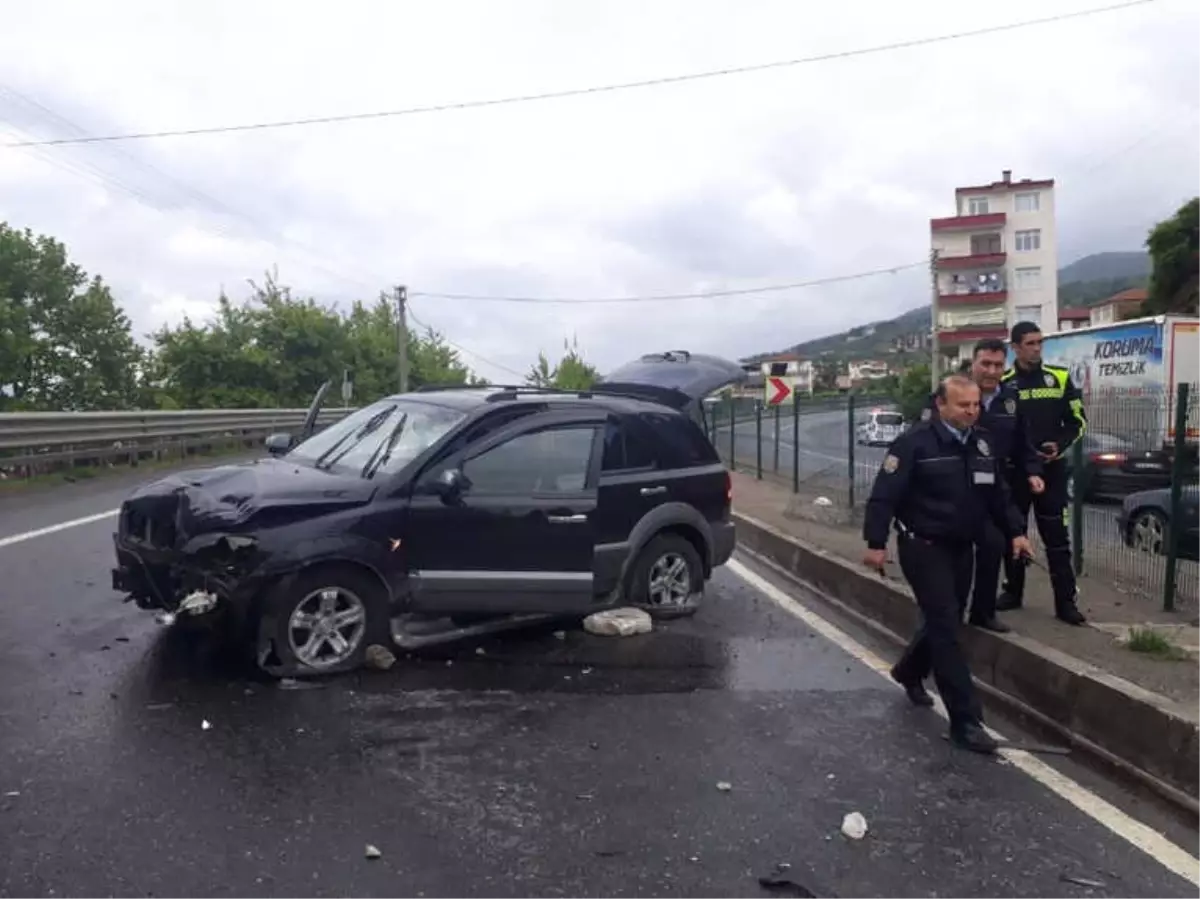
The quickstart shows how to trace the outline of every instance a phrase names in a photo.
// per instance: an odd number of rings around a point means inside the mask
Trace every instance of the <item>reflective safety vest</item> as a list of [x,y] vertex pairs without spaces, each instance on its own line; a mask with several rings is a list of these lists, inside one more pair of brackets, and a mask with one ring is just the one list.
[[1030,370],[1009,369],[1002,376],[1002,383],[1015,390],[1020,414],[1024,418],[1029,440],[1036,448],[1047,442],[1055,442],[1061,455],[1086,432],[1087,420],[1081,392],[1071,379],[1068,368],[1044,363]]

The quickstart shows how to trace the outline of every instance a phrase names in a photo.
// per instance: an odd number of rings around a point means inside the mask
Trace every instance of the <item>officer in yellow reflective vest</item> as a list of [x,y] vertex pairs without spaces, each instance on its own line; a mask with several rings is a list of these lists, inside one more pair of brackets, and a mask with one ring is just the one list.
[[[1087,423],[1081,392],[1072,381],[1068,369],[1042,362],[1043,335],[1036,323],[1018,322],[1011,330],[1011,342],[1015,357],[1014,367],[1005,372],[1000,381],[1017,392],[1018,414],[1024,418],[1028,438],[1042,458],[1044,490],[1040,495],[1033,495],[1024,477],[1015,478],[1011,486],[1013,498],[1019,512],[1026,520],[1031,505],[1044,546],[1053,589],[1056,616],[1067,624],[1080,625],[1087,621],[1077,606],[1077,587],[1072,564],[1067,512],[1067,468],[1064,460],[1071,447],[1084,433]],[[997,610],[1019,609],[1023,602],[1025,567],[1023,560],[1007,559],[1004,591],[997,601]]]

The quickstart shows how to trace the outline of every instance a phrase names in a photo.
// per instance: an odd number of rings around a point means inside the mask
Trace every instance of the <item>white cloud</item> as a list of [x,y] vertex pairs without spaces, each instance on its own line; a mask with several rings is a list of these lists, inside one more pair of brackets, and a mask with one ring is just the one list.
[[[140,333],[210,308],[222,285],[232,295],[276,263],[286,284],[328,300],[370,296],[404,282],[414,292],[589,296],[671,293],[813,279],[919,260],[928,252],[928,218],[948,212],[956,185],[990,180],[1007,167],[1019,177],[1057,177],[1061,263],[1088,252],[1139,247],[1147,228],[1197,189],[1197,6],[1187,0],[1157,0],[1128,10],[965,40],[691,83],[515,105],[314,127],[0,152],[4,219],[63,239],[81,264],[113,282]],[[1086,8],[1084,0],[1014,0],[1002,7],[935,0],[911,4],[853,0],[824,8],[782,0],[660,0],[651,4],[519,0],[386,5],[362,0],[325,7],[276,2],[165,5],[148,0],[48,0],[6,8],[0,40],[0,121],[26,134],[50,137],[216,125],[407,107],[588,86],[792,58],[959,31]],[[571,333],[602,367],[644,350],[683,346],[737,355],[784,345],[921,304],[927,282],[920,270],[787,293],[637,306],[504,305],[413,297],[413,313],[462,345],[517,371]]]

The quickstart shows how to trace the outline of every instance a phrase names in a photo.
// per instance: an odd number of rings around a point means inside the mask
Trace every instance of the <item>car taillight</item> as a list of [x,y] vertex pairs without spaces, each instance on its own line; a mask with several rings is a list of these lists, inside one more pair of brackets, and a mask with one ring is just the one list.
[[1113,462],[1120,463],[1126,460],[1126,455],[1121,453],[1095,453],[1091,455],[1091,462]]

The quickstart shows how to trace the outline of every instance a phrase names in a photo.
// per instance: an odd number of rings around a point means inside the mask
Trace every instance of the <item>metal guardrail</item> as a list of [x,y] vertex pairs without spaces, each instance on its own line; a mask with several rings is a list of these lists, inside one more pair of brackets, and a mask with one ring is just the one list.
[[[179,410],[161,411],[0,413],[0,466],[11,467],[74,461],[79,458],[104,459],[202,442],[208,438],[249,439],[275,431],[297,428],[305,421],[308,409],[238,409],[234,410]],[[323,409],[317,419],[317,426],[326,426],[352,412],[351,408]]]

